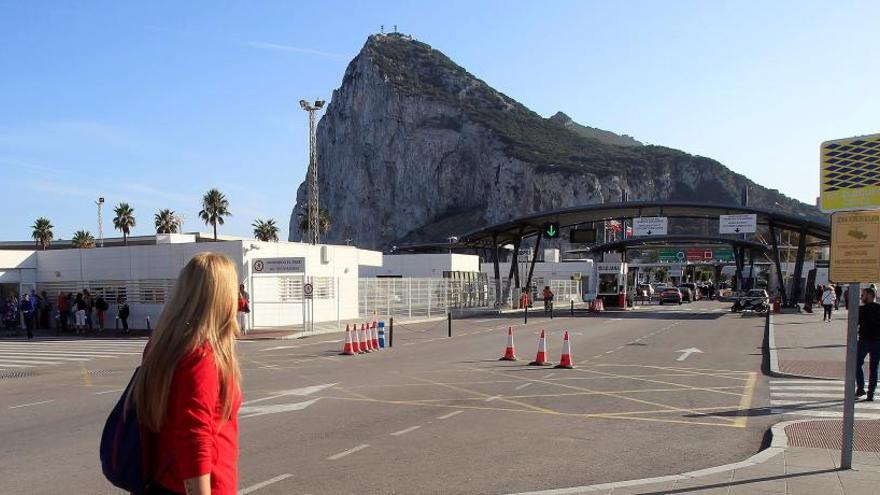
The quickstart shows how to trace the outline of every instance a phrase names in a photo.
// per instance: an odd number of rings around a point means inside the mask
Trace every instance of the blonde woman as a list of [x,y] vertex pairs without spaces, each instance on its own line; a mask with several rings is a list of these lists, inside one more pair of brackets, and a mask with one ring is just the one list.
[[148,461],[154,481],[149,494],[237,494],[238,410],[241,402],[240,371],[234,347],[239,328],[236,319],[238,304],[237,272],[232,262],[224,256],[212,253],[202,253],[195,256],[181,271],[173,297],[166,305],[146,349],[142,365],[135,379],[133,393],[139,419],[143,427],[155,433]]

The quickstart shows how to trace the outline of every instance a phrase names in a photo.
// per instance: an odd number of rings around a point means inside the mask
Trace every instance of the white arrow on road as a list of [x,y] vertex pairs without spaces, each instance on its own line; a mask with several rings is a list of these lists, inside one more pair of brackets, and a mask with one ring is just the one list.
[[339,383],[332,383],[330,384],[318,385],[282,391],[278,391],[269,396],[251,400],[242,403],[242,405],[248,405],[264,401],[287,396],[307,396],[336,385]]
[[321,399],[317,398],[302,402],[286,404],[281,404],[261,406],[242,406],[239,411],[239,417],[242,418],[252,417],[270,414],[293,411],[302,410]]
[[676,361],[683,361],[688,358],[691,354],[697,353],[701,353],[704,351],[702,351],[697,348],[688,348],[690,349],[679,350],[675,352],[679,352],[684,353],[676,359],[678,360]]

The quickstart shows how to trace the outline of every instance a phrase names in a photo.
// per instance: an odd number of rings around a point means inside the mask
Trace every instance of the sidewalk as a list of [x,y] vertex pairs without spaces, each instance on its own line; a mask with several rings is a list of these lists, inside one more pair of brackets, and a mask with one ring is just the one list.
[[778,360],[778,373],[816,378],[843,379],[845,374],[845,348],[847,317],[847,311],[842,309],[834,312],[831,323],[823,323],[821,311],[812,313],[776,314],[772,316],[773,335],[775,339],[775,349]]

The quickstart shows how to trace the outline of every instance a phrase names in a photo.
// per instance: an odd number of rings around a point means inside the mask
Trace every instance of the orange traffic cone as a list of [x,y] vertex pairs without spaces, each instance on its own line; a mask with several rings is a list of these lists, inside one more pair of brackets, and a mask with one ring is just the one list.
[[568,331],[565,331],[564,335],[562,351],[562,355],[559,364],[554,367],[559,368],[570,369],[574,368],[572,362],[571,353],[571,349]]
[[354,324],[352,329],[353,349],[355,353],[363,353],[363,344],[360,339],[356,324]]
[[504,356],[498,359],[504,361],[516,361],[517,359],[515,355],[514,343],[513,342],[512,327],[509,327],[508,331],[508,335],[507,344]]
[[352,336],[350,329],[348,324],[345,331],[344,347],[340,355],[354,355],[355,353],[353,346]]
[[366,327],[363,323],[360,330],[361,335],[362,351],[369,353],[373,351],[370,342],[367,332]]
[[374,350],[380,350],[378,338],[377,325],[375,321],[373,321],[371,327],[371,344]]
[[535,361],[529,363],[529,365],[538,366],[544,366],[553,364],[547,361],[546,360],[546,346],[545,333],[542,329],[540,336],[539,344],[537,354]]

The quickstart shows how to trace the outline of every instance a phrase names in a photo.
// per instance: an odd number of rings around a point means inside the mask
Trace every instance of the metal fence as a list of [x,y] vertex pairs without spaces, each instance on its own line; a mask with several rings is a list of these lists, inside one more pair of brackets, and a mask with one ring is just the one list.
[[478,308],[491,308],[494,304],[494,296],[488,284],[476,282],[444,279],[414,278],[376,278],[376,279],[359,279],[359,315],[365,318],[374,316],[383,318],[390,317],[412,319],[426,319],[445,316],[447,312],[453,309]]

